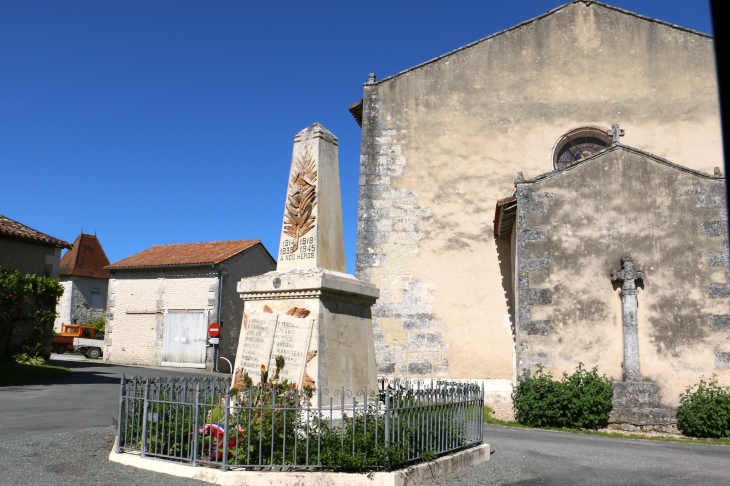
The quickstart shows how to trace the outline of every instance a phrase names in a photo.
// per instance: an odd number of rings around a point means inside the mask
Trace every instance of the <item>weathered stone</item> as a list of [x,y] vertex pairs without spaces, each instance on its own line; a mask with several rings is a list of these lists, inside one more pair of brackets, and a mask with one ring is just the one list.
[[292,158],[278,257],[277,270],[284,271],[295,268],[321,268],[341,272],[346,271],[342,217],[338,157],[338,142],[336,137],[319,124],[315,123],[296,134]]
[[710,222],[700,222],[700,234],[707,237],[720,236],[727,235],[728,231],[727,221],[714,221]]
[[549,270],[549,258],[526,258],[519,260],[519,271],[534,271]]
[[730,284],[710,284],[708,290],[708,294],[710,298],[730,298]]
[[525,369],[534,367],[539,364],[545,367],[552,367],[553,358],[551,354],[543,353],[521,353],[519,357],[519,369]]
[[520,321],[519,328],[519,333],[527,335],[539,335],[546,336],[551,334],[553,330],[549,320],[539,320],[535,321]]
[[613,382],[613,398],[612,400],[614,408],[657,408],[659,401],[658,390],[658,386],[652,382],[622,381],[624,382]]
[[709,324],[711,329],[716,330],[730,330],[730,315],[709,315]]
[[432,367],[430,362],[412,362],[408,364],[408,375],[417,375],[419,376],[424,375],[430,375]]
[[712,267],[728,267],[728,252],[711,252],[705,254],[706,264]]
[[715,355],[715,366],[719,367],[724,368],[730,367],[730,352],[716,352]]
[[519,289],[519,298],[521,303],[528,305],[547,305],[552,303],[552,297],[550,289],[531,289]]
[[696,197],[696,206],[702,208],[721,208],[725,206],[725,197],[720,195],[702,195]]
[[614,424],[629,424],[637,427],[641,427],[649,425],[658,425],[669,426],[677,423],[676,414],[675,410],[652,407],[617,407],[615,406],[609,415],[609,423]]

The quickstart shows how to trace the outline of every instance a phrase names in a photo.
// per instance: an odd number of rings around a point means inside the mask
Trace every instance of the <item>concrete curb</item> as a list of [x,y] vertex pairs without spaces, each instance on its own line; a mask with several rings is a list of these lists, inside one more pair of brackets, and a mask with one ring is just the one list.
[[208,482],[213,484],[229,486],[327,486],[402,486],[419,485],[426,481],[432,480],[490,460],[490,444],[484,444],[426,463],[413,466],[393,472],[377,472],[369,475],[365,474],[326,472],[269,472],[233,470],[224,472],[219,469],[204,467],[197,467],[161,460],[142,458],[136,453],[116,453],[116,442],[109,456],[109,461],[151,471]]

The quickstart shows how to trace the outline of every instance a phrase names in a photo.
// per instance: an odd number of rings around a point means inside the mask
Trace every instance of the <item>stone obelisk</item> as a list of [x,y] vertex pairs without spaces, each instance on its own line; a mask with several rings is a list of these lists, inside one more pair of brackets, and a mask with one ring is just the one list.
[[373,285],[346,274],[338,161],[337,138],[319,124],[314,124],[296,134],[284,208],[280,245],[277,255],[277,270],[263,275],[242,279],[236,288],[244,301],[243,321],[234,368],[234,383],[247,373],[255,383],[260,379],[260,368],[263,364],[271,373],[277,356],[285,357],[284,378],[300,386],[332,392],[343,388],[353,391],[366,389],[374,390],[377,385],[371,307],[379,296],[379,290]]

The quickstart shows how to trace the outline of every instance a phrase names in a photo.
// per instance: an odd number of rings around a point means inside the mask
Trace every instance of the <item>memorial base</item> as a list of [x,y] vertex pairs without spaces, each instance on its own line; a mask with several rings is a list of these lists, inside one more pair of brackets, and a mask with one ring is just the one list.
[[377,381],[371,313],[371,307],[379,296],[379,291],[374,285],[361,281],[350,275],[317,268],[270,272],[259,276],[242,279],[237,288],[244,302],[243,324],[234,367],[237,376],[245,370],[256,383],[260,380],[260,364],[266,365],[269,373],[274,373],[273,364],[277,355],[285,356],[285,377],[299,386],[331,391],[343,389],[352,391],[377,389]]

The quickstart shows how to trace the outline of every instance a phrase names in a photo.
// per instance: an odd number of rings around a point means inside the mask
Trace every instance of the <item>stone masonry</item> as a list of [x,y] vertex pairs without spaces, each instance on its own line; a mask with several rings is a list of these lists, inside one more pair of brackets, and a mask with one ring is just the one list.
[[432,306],[436,285],[413,276],[407,267],[395,259],[388,259],[388,248],[397,245],[399,254],[412,255],[419,253],[419,242],[423,235],[418,226],[418,221],[431,215],[429,207],[419,207],[417,200],[418,193],[399,187],[398,181],[407,162],[395,137],[398,133],[397,126],[386,127],[377,118],[379,99],[375,91],[365,85],[365,107],[363,111],[363,142],[360,167],[360,189],[356,262],[356,276],[368,282],[374,273],[387,273],[380,286],[381,299],[372,309],[378,375],[386,376],[449,376],[449,364],[443,353],[449,346],[442,341],[441,324],[433,313]]

